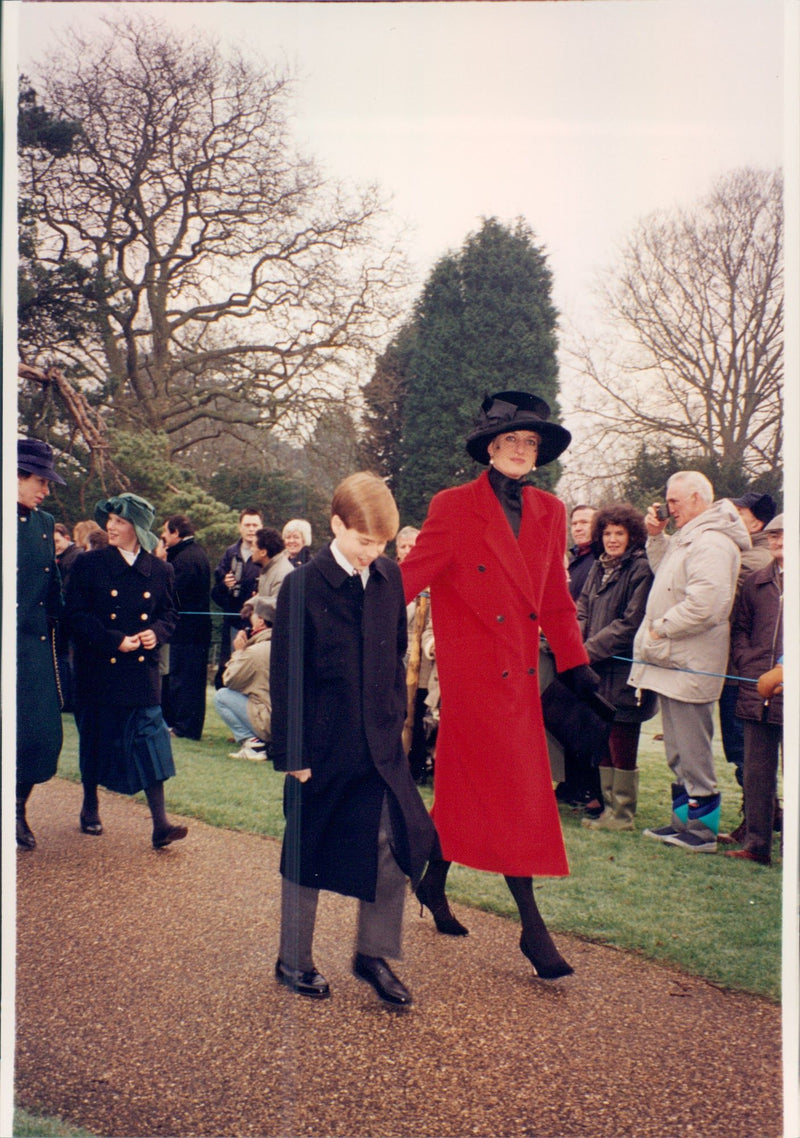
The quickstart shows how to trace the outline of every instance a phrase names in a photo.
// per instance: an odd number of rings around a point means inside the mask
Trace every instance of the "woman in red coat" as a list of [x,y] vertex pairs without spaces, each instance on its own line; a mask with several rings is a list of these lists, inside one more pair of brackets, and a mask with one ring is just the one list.
[[473,482],[437,493],[415,545],[401,565],[407,602],[429,586],[441,690],[441,718],[436,752],[434,817],[444,857],[431,862],[417,897],[432,910],[440,931],[458,933],[443,892],[450,861],[503,874],[519,909],[522,925],[520,946],[540,977],[550,979],[573,972],[552,941],[533,898],[533,875],[565,876],[568,868],[550,771],[537,676],[540,628],[551,645],[561,677],[580,696],[596,688],[577,622],[565,571],[566,515],[561,501],[523,481],[533,468],[555,460],[571,441],[569,431],[548,421],[549,407],[538,397],[521,392],[504,392],[485,398],[477,425],[467,439],[467,453],[490,469]]

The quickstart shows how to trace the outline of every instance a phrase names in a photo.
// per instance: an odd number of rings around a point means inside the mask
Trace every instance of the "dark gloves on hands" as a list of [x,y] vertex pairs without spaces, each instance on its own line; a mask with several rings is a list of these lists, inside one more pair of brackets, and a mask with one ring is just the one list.
[[600,680],[596,672],[588,665],[582,664],[558,673],[558,677],[573,693],[576,697],[582,700],[587,700],[592,696],[599,686]]

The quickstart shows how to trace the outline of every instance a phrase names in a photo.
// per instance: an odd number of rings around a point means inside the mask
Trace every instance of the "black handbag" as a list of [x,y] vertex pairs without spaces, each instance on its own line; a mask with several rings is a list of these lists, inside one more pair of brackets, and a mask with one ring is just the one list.
[[568,746],[580,761],[597,765],[607,753],[610,730],[615,716],[615,707],[596,692],[585,699],[578,698],[569,687],[556,676],[541,695],[542,708],[545,727],[562,746]]

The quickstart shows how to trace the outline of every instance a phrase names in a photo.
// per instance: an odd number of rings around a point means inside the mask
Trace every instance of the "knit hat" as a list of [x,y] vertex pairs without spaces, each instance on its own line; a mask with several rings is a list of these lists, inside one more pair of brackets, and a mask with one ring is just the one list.
[[32,438],[22,438],[17,440],[17,469],[25,473],[36,475],[61,485],[66,485],[65,480],[55,471],[53,450],[49,445],[40,440]]
[[550,408],[544,400],[530,393],[515,391],[508,391],[485,396],[476,424],[466,441],[466,450],[474,460],[484,465],[489,465],[488,443],[497,435],[522,430],[535,431],[541,439],[535,467],[542,466],[554,460],[564,451],[571,441],[571,433],[559,425],[549,422]]
[[765,524],[771,521],[776,511],[776,505],[774,499],[768,494],[761,494],[750,492],[738,498],[732,499],[732,503],[735,507],[749,510],[757,520]]
[[154,507],[146,500],[130,492],[126,492],[97,503],[95,509],[95,520],[105,529],[108,516],[112,513],[131,523],[134,527],[140,547],[151,553],[157,546],[159,539],[151,530],[155,517]]

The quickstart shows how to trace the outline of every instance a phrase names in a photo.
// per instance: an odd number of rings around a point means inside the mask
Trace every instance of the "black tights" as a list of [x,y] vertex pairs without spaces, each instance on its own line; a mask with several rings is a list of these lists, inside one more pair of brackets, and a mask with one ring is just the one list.
[[[145,788],[145,793],[152,818],[154,832],[161,833],[169,829],[170,824],[166,816],[164,786],[163,781],[158,781]],[[81,813],[86,820],[94,820],[98,813],[98,803],[97,784],[90,781],[83,781],[83,788],[84,799]]]
[[[535,901],[532,877],[504,876],[505,881],[517,906],[522,926],[522,940],[537,963],[549,968],[565,963],[553,942]],[[432,899],[440,898],[446,905],[445,890],[446,879],[451,863],[443,859],[437,834],[436,843],[427,867],[424,879]]]

